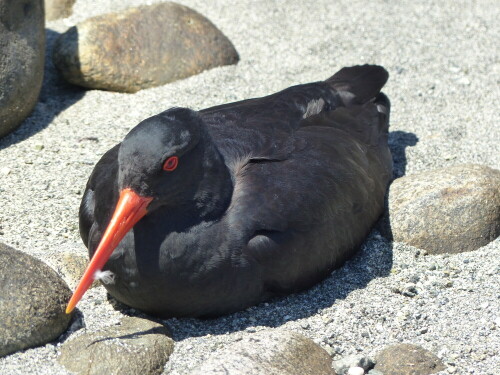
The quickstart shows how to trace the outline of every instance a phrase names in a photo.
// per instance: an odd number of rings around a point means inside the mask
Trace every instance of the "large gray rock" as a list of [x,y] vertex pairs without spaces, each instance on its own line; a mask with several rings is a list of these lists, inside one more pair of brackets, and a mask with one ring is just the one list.
[[123,375],[140,375],[161,374],[166,363],[173,350],[174,344],[173,340],[168,336],[169,332],[163,325],[148,320],[132,317],[124,317],[119,325],[109,327],[97,333],[83,334],[72,340],[66,341],[61,347],[61,354],[58,361],[70,371],[78,374],[93,375],[112,374]]
[[267,330],[255,334],[217,352],[194,371],[191,375],[324,375],[335,375],[335,371],[331,369],[331,359],[327,352],[311,340],[295,332],[273,331]]
[[69,82],[86,87],[116,91],[131,92],[160,85],[199,73],[204,70],[219,66],[238,63],[239,57],[233,45],[209,20],[187,7],[173,3],[161,3],[153,5],[131,8],[122,12],[103,15],[88,19],[62,34],[56,42],[53,59],[57,68]]
[[39,95],[43,78],[45,49],[44,8],[43,0],[0,0],[0,138],[16,129],[33,110]]
[[389,193],[389,215],[385,217],[382,232],[388,237],[428,251],[433,254],[471,251],[487,244],[500,235],[500,171],[482,165],[466,164],[434,170],[400,178],[392,183]]
[[67,17],[71,15],[73,6],[76,0],[45,0],[45,16],[47,20],[53,20]]
[[44,344],[57,338],[66,330],[71,319],[71,315],[65,314],[65,307],[71,296],[71,291],[61,278],[48,266],[42,262],[28,255],[0,243],[0,357],[27,348]]
[[411,344],[398,344],[388,347],[382,351],[377,355],[375,369],[381,372],[385,375],[427,375],[434,374],[445,369],[444,365],[439,358],[432,353],[419,346]]

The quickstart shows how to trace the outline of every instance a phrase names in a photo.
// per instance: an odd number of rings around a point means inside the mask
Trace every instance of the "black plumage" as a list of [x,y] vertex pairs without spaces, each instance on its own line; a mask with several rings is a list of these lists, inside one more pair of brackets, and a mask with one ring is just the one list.
[[[128,188],[141,197],[149,197],[143,216],[124,236],[103,268],[114,273],[114,283],[105,285],[110,294],[127,305],[158,316],[214,316],[242,309],[271,297],[305,289],[320,281],[352,255],[361,244],[382,212],[385,192],[392,175],[392,159],[387,145],[390,102],[380,91],[389,76],[380,66],[363,65],[343,69],[326,81],[294,86],[272,95],[218,106],[199,111],[182,108],[173,108],[145,120],[131,130],[124,140],[106,153],[97,164],[89,179],[80,209],[80,230],[83,241],[93,255],[113,214],[121,191]],[[177,169],[170,171],[163,170],[165,160],[178,157]]]

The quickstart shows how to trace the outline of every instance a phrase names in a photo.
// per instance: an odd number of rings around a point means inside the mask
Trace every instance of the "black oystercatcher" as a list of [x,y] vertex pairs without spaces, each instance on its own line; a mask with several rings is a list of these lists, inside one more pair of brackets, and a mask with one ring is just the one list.
[[388,146],[389,100],[380,91],[389,75],[382,67],[365,65],[344,68],[326,81],[294,86],[272,95],[195,111],[184,108],[173,108],[145,120],[130,131],[122,142],[105,153],[90,176],[80,208],[80,232],[92,259],[67,308],[67,313],[72,310],[95,278],[103,278],[109,293],[119,301],[145,312],[162,317],[183,316],[215,316],[246,308],[274,296],[303,290],[320,281],[352,255],[363,241],[382,212],[385,191],[392,175],[392,160]]

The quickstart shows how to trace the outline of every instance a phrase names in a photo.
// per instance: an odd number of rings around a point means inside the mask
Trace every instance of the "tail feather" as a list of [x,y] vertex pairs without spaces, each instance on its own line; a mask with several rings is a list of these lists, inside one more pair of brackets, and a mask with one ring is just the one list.
[[363,104],[375,98],[387,81],[389,74],[383,67],[375,65],[360,65],[356,66],[343,68],[331,77],[326,80],[340,95],[343,101],[346,106],[354,104]]

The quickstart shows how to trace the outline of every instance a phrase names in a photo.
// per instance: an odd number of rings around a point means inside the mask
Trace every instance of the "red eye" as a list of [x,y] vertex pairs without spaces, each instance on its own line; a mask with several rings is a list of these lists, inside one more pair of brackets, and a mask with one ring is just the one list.
[[171,172],[172,171],[176,169],[178,165],[178,157],[176,156],[171,156],[173,157],[169,157],[164,163],[163,166],[163,170]]

